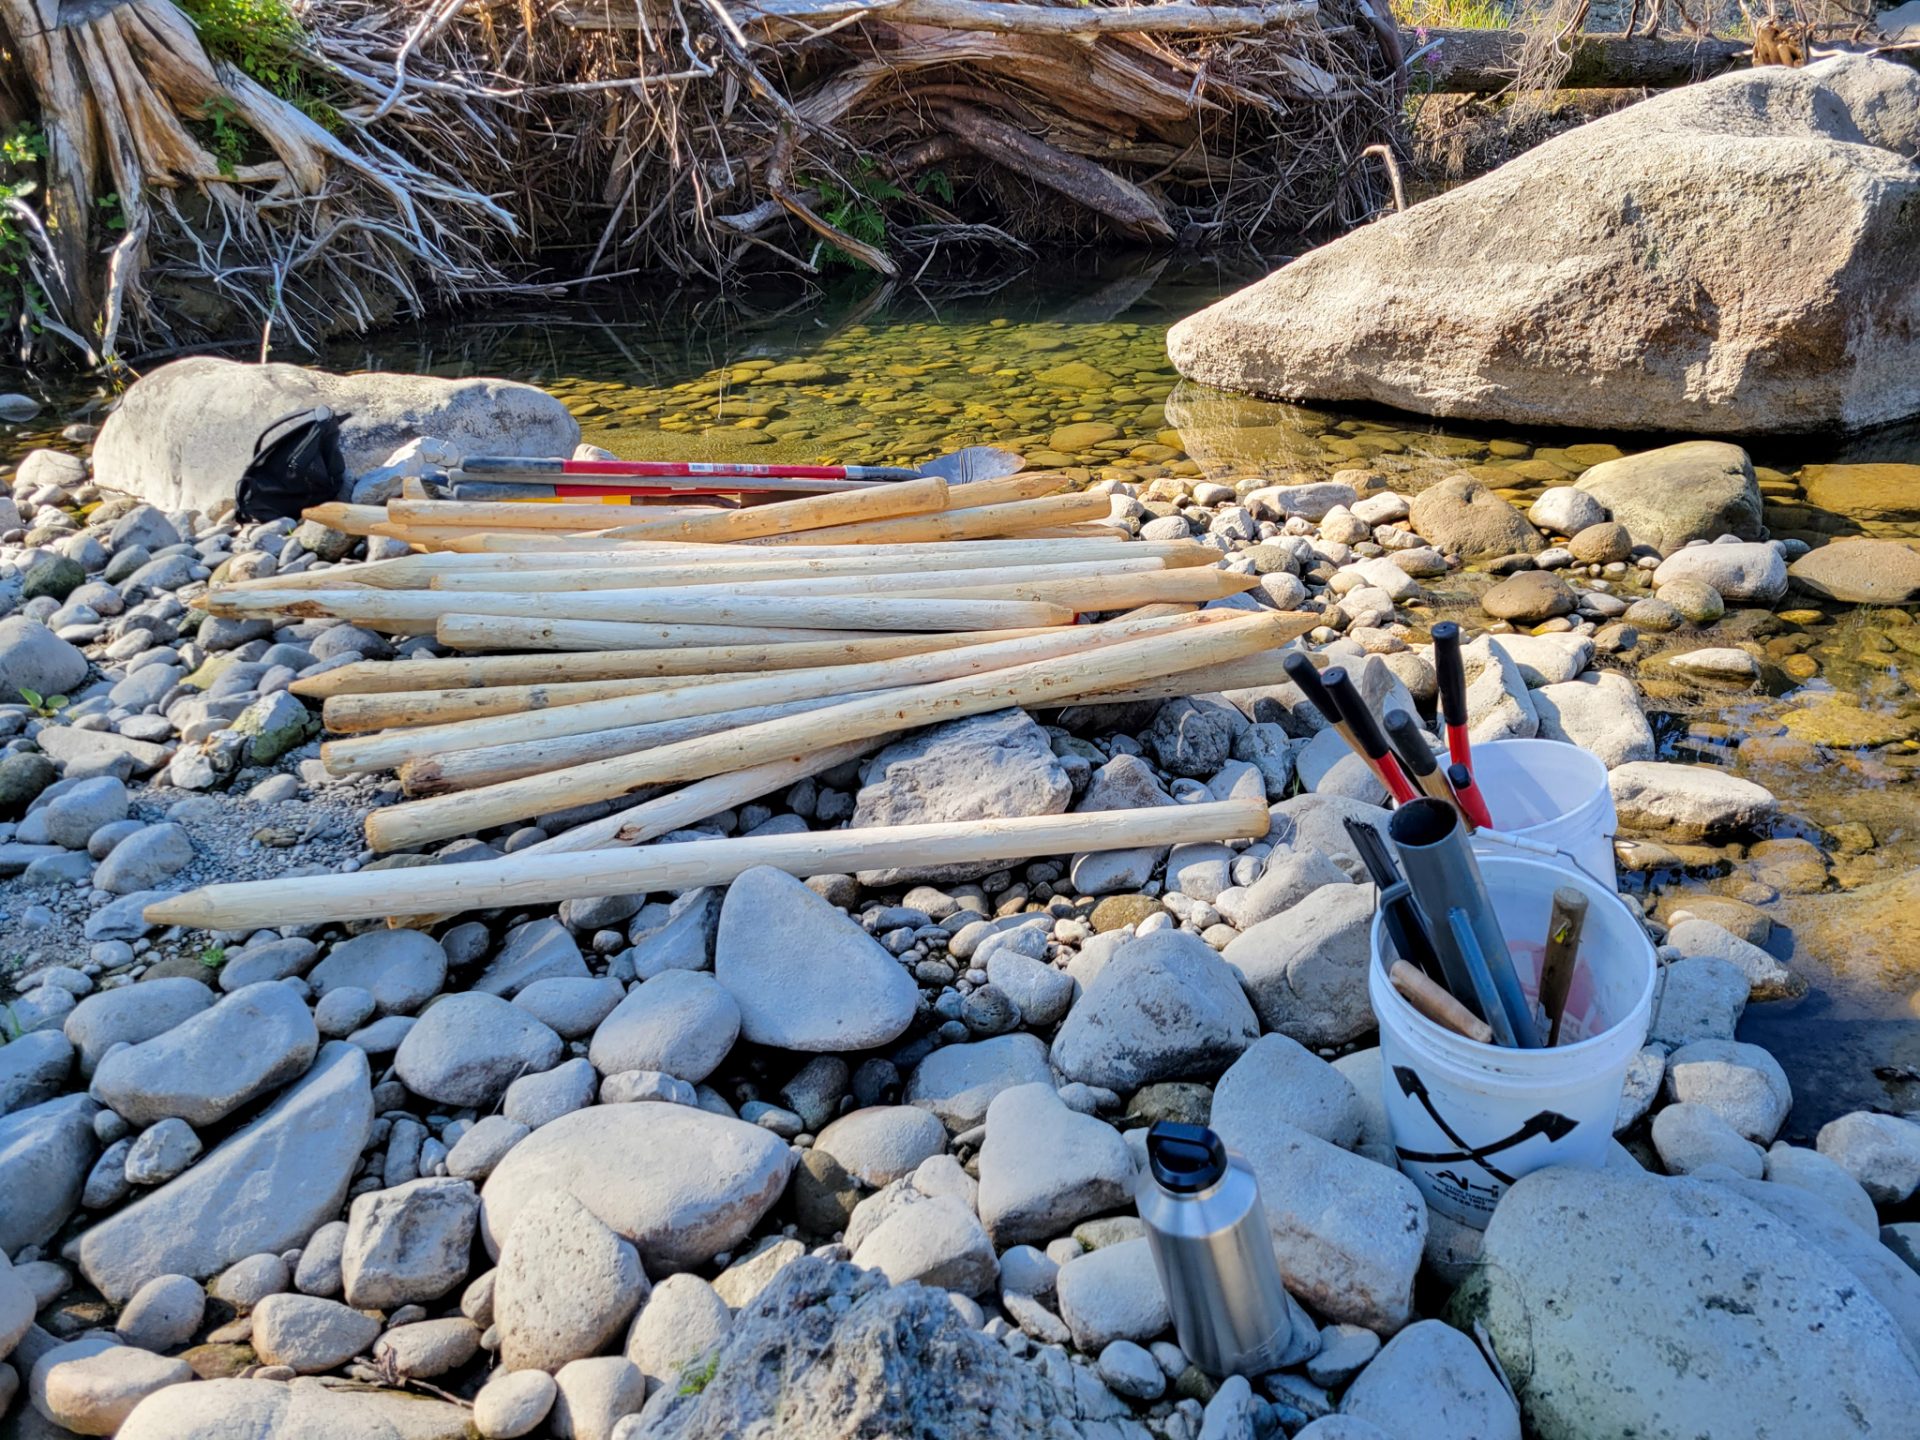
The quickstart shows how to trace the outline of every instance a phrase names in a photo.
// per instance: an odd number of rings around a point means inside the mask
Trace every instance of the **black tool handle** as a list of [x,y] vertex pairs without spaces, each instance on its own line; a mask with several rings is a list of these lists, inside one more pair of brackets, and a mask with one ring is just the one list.
[[1442,716],[1448,726],[1464,727],[1468,722],[1465,675],[1461,652],[1461,632],[1457,621],[1444,621],[1434,625],[1431,632],[1434,649],[1434,662]]
[[1437,770],[1437,762],[1413,718],[1404,711],[1396,710],[1389,714],[1384,725],[1396,755],[1418,785]]
[[1288,655],[1283,661],[1283,668],[1288,677],[1302,692],[1306,699],[1317,708],[1329,725],[1337,725],[1341,718],[1341,713],[1326,687],[1321,673],[1307,656],[1297,651]]
[[1366,755],[1376,761],[1391,756],[1389,746],[1377,718],[1367,705],[1344,668],[1336,666],[1322,672],[1320,678],[1337,709],[1335,714],[1350,727]]

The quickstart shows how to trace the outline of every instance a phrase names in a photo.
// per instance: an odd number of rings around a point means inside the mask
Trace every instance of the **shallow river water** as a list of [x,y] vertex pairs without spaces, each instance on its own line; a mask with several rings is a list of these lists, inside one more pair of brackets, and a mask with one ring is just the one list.
[[[1250,277],[1224,270],[1092,266],[968,287],[876,287],[850,280],[824,294],[714,300],[659,289],[459,316],[332,347],[322,359],[331,368],[502,375],[542,385],[568,402],[588,439],[625,457],[911,463],[966,444],[1002,444],[1043,465],[1082,467],[1090,479],[1319,477],[1363,467],[1404,493],[1465,470],[1519,503],[1609,457],[1662,442],[1659,438],[1514,431],[1436,424],[1410,416],[1269,404],[1182,384],[1165,359],[1166,327]],[[1690,625],[1603,662],[1638,674],[1665,758],[1724,766],[1768,786],[1783,802],[1778,837],[1814,840],[1824,860],[1797,846],[1723,847],[1629,876],[1629,887],[1654,892],[1663,914],[1702,892],[1758,903],[1775,924],[1768,946],[1811,983],[1803,999],[1750,1006],[1741,1033],[1778,1054],[1796,1085],[1789,1135],[1807,1139],[1828,1117],[1864,1105],[1920,1108],[1920,786],[1920,627],[1908,613],[1789,601],[1778,612],[1732,611],[1708,633]],[[1920,430],[1833,442],[1750,442],[1773,534],[1818,540],[1837,532],[1920,537]],[[1714,687],[1662,666],[1661,653],[1747,641],[1763,653],[1764,679],[1756,687]],[[1432,581],[1440,596],[1424,619],[1472,613],[1483,576]]]

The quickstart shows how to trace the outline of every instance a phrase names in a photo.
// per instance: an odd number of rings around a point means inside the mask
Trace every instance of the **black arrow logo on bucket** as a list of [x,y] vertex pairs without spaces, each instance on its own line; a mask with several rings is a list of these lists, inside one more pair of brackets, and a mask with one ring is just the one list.
[[1516,1130],[1502,1139],[1480,1146],[1472,1146],[1439,1114],[1421,1077],[1411,1067],[1395,1066],[1392,1073],[1404,1094],[1418,1102],[1441,1132],[1460,1149],[1454,1152],[1418,1152],[1395,1146],[1399,1159],[1425,1163],[1444,1163],[1464,1160],[1477,1164],[1502,1184],[1512,1185],[1516,1179],[1488,1162],[1486,1157],[1515,1147],[1536,1136],[1545,1136],[1551,1143],[1564,1138],[1577,1126],[1574,1120],[1557,1112],[1544,1110],[1530,1117]]

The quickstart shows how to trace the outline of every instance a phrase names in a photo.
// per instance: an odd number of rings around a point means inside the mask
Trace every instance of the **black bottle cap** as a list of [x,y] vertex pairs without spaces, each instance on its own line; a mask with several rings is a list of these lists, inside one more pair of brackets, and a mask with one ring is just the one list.
[[1146,1143],[1150,1167],[1156,1181],[1167,1191],[1178,1194],[1194,1193],[1208,1188],[1220,1180],[1228,1167],[1227,1152],[1221,1139],[1208,1127],[1168,1121],[1157,1121],[1149,1129]]

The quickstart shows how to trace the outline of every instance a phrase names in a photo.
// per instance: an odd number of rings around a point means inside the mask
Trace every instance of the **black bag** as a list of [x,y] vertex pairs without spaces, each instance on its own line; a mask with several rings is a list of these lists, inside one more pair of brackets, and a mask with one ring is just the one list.
[[285,415],[268,426],[257,439],[252,457],[235,492],[237,517],[250,524],[299,516],[302,510],[338,499],[345,479],[345,464],[339,441],[339,427],[349,414],[337,414],[324,406]]

